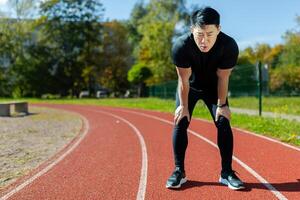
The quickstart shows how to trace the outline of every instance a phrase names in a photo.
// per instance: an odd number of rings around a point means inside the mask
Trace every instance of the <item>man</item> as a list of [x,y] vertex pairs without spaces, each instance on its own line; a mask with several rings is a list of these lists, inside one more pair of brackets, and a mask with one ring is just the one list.
[[175,169],[173,173],[167,181],[166,188],[180,188],[182,184],[187,181],[185,174],[184,164],[185,154],[188,142],[187,131],[194,107],[199,99],[203,100],[210,112],[218,131],[218,146],[220,151],[221,157],[222,168],[219,182],[226,185],[231,189],[240,189],[244,188],[242,181],[236,175],[232,169],[233,137],[231,127],[229,122],[231,113],[229,109],[227,97],[229,78],[231,72],[237,61],[238,55],[238,47],[234,39],[220,31],[220,17],[218,12],[212,8],[208,7],[204,7],[194,12],[191,17],[191,32],[178,38],[172,49],[172,54],[173,62],[176,66],[178,77],[178,87],[176,97],[176,108],[174,120],[175,122],[173,133],[173,146],[175,162]]

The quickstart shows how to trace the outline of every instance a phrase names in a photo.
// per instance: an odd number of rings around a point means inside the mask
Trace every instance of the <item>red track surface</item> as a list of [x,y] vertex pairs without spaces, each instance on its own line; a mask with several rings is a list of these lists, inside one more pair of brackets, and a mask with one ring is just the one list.
[[[3,191],[0,191],[1,200],[8,194],[12,194],[9,199],[99,199],[103,200],[110,199],[144,199],[136,197],[142,186],[145,190],[145,199],[254,199],[300,199],[300,150],[293,149],[271,141],[234,129],[234,139],[235,143],[234,152],[235,157],[247,165],[268,182],[264,185],[245,168],[234,160],[233,167],[238,172],[240,177],[245,183],[247,189],[242,191],[233,191],[218,183],[220,168],[220,156],[217,148],[197,136],[200,135],[215,143],[216,139],[216,130],[212,123],[200,120],[192,120],[190,127],[189,142],[186,158],[186,169],[188,181],[180,190],[169,190],[165,188],[165,183],[174,168],[172,146],[172,124],[173,118],[171,114],[139,110],[114,108],[94,106],[56,105],[41,105],[68,110],[79,113],[86,118],[89,124],[88,133],[75,149],[47,172],[30,182],[27,180],[69,149],[74,141],[65,148],[54,157],[27,176]],[[145,177],[147,181],[140,186],[142,165],[142,159],[146,157],[142,153],[141,142],[137,132],[141,134],[145,143],[147,158],[146,172]],[[18,188],[21,183],[26,183],[25,187],[16,192],[12,192],[12,188]],[[266,187],[269,183],[275,190],[276,195]]]

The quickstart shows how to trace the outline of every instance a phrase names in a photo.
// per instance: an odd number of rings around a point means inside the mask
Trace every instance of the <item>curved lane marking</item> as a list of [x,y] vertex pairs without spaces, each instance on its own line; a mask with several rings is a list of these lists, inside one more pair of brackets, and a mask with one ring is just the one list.
[[[250,134],[250,135],[265,139],[272,142],[279,144],[284,146],[295,150],[300,152],[300,148],[295,146],[290,145],[275,139],[267,137],[263,135],[262,135],[249,131],[239,128],[233,127],[231,128],[241,132],[245,134]],[[205,119],[194,118],[194,120],[205,122],[212,124],[214,123],[210,121]]]
[[96,110],[86,109],[83,110],[88,110],[93,112],[102,113],[108,115],[109,115],[122,121],[129,125],[135,132],[139,140],[142,152],[142,165],[140,179],[138,191],[136,199],[139,200],[144,200],[145,198],[146,189],[147,181],[147,174],[148,164],[147,151],[144,139],[140,131],[131,123],[125,119],[117,115],[112,114],[108,112]]
[[[232,127],[232,129],[240,131],[244,134],[248,134],[265,139],[270,141],[284,146],[295,150],[298,151],[300,151],[300,148],[286,143],[280,141],[272,138],[267,137],[263,135],[261,135],[257,133],[248,131],[240,128]],[[206,122],[212,124],[214,123],[209,120],[196,118],[193,118],[193,120],[201,121]],[[153,110],[150,111],[153,112],[157,113],[159,114],[164,112]],[[140,109],[136,109],[134,110],[148,111],[150,110]]]
[[24,188],[28,185],[32,183],[32,182],[46,173],[61,161],[75,149],[86,136],[90,128],[88,120],[83,116],[81,114],[69,111],[66,112],[74,113],[82,118],[84,126],[83,125],[84,129],[83,132],[78,140],[65,152],[59,157],[43,169],[31,177],[21,184],[16,187],[6,194],[0,198],[2,200],[6,200]]
[[262,135],[256,134],[252,132],[238,128],[233,128],[235,129],[244,133],[245,133],[258,137],[265,139],[272,142],[280,144],[284,146],[295,150],[300,152],[300,148],[290,145],[274,139],[270,138],[267,137]]
[[[275,188],[265,179],[254,170],[250,167],[235,156],[233,156],[233,159],[243,167],[258,180],[275,195],[278,199],[282,200],[286,200],[288,199]],[[121,109],[117,109],[124,112],[131,113],[147,117],[158,120],[159,121],[164,122],[173,126],[174,125],[173,122],[166,120],[162,118],[147,114],[143,113]],[[218,147],[215,143],[195,132],[189,129],[188,128],[188,132],[210,144],[216,148],[218,149]]]

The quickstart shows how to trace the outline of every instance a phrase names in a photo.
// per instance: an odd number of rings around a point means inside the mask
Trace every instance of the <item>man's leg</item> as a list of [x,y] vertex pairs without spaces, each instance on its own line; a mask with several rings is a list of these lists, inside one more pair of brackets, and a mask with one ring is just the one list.
[[[185,175],[184,162],[185,158],[185,154],[188,143],[187,129],[189,125],[190,122],[188,122],[187,117],[184,117],[179,123],[174,125],[173,134],[173,148],[175,164],[175,170],[168,180],[166,186],[168,188],[180,188],[182,183],[186,182]],[[197,91],[190,89],[188,100],[188,108],[189,110],[190,118],[191,120],[193,110],[200,96]],[[178,94],[176,94],[176,109],[180,104]]]
[[[215,121],[215,117],[217,106],[213,101],[206,100],[204,101],[210,112],[217,128],[218,135],[217,140],[218,146],[220,151],[222,167],[220,182],[227,185],[232,189],[240,189],[244,188],[242,183],[238,177],[237,177],[232,169],[233,144],[233,136],[231,126],[229,121],[226,117],[222,116],[221,115],[217,121]],[[228,100],[226,100],[226,104],[228,105]]]
[[[217,141],[222,161],[222,171],[232,171],[232,166],[231,168],[232,163],[233,147],[233,136],[229,120],[223,116],[220,116],[218,120],[216,121],[215,122],[215,118],[217,106],[213,101],[208,100],[204,100],[205,103],[210,112],[216,127],[217,127],[217,132],[218,134]],[[226,101],[226,104],[228,104],[228,101]]]
[[[186,149],[188,145],[188,141],[187,130],[189,126],[190,122],[188,122],[187,117],[185,117],[176,125],[175,123],[173,130],[173,150],[174,154],[175,166],[183,170],[184,172],[184,165],[185,155]],[[199,98],[196,92],[190,89],[188,100],[188,106],[190,117],[190,121],[191,119],[193,110]],[[180,104],[178,94],[176,94],[176,109]]]

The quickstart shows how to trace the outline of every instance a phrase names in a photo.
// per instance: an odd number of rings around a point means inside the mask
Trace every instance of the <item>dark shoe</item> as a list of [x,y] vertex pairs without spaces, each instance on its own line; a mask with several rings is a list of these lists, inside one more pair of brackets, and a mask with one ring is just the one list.
[[183,183],[187,182],[186,175],[185,177],[185,172],[181,170],[178,168],[176,168],[174,172],[172,174],[167,181],[166,186],[166,188],[180,188]]
[[228,186],[230,189],[237,190],[243,189],[245,188],[242,181],[236,176],[235,171],[232,171],[228,173],[224,172],[221,173],[221,178],[220,176],[219,182],[223,184]]

